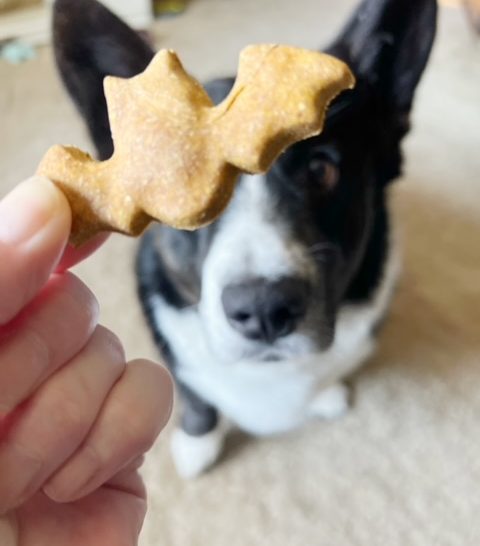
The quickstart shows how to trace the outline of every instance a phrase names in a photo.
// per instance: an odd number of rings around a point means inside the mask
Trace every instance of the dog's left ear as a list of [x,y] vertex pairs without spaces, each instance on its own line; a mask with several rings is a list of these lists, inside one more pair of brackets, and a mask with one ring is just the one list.
[[385,107],[394,111],[401,116],[407,117],[411,107],[415,90],[428,60],[436,31],[437,5],[435,0],[363,0],[359,7],[336,41],[329,47],[328,52],[346,61],[359,78],[365,79],[374,87]]
[[110,75],[129,78],[144,70],[154,55],[153,50],[145,40],[99,2],[95,0],[55,0],[53,10],[53,28],[55,56],[60,74],[69,93],[85,120],[98,153],[98,158],[104,160],[111,156],[113,148],[103,84],[105,76]]

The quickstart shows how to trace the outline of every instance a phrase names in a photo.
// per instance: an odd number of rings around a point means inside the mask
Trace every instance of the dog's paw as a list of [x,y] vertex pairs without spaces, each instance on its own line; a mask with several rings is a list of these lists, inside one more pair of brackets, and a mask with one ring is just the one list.
[[171,440],[171,450],[173,458],[178,473],[182,478],[191,479],[197,477],[215,463],[219,456],[223,447],[225,436],[225,429],[220,424],[212,431],[206,434],[199,436],[193,436],[188,434],[180,428],[174,430]]
[[314,417],[330,420],[336,419],[346,414],[350,406],[350,389],[342,383],[337,383],[317,393],[319,394],[312,400],[310,407],[310,414]]

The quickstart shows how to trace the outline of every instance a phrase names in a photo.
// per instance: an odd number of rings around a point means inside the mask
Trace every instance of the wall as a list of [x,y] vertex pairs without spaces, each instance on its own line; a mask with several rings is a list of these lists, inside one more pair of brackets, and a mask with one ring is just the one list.
[[[0,15],[0,41],[8,39],[21,39],[33,44],[41,44],[48,43],[51,37],[50,28],[50,13],[52,1],[51,0],[39,6],[35,6],[28,8],[15,10]],[[152,20],[150,0],[103,0],[103,3],[121,16],[136,28],[145,28]]]

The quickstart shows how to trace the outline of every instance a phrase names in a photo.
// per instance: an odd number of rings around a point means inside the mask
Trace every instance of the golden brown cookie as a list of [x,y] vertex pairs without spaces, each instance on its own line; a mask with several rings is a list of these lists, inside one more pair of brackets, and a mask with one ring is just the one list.
[[228,97],[216,107],[199,83],[186,73],[175,52],[161,50],[142,74],[130,79],[106,77],[104,85],[115,152],[109,160],[99,163],[77,148],[56,146],[49,150],[39,165],[38,172],[54,181],[66,195],[72,208],[73,220],[71,242],[76,245],[81,244],[100,231],[116,231],[131,235],[139,235],[153,219],[177,228],[194,229],[213,221],[225,208],[233,192],[235,181],[240,171],[252,173],[264,172],[285,148],[293,143],[320,133],[328,104],[339,92],[354,85],[353,75],[344,63],[325,54],[292,47],[273,45],[248,46],[241,52],[237,80]]

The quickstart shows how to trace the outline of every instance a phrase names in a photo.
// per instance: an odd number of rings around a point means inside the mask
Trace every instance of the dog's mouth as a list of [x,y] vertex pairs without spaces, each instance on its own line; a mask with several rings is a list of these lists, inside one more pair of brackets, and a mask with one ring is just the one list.
[[289,360],[296,356],[296,351],[286,350],[270,345],[257,345],[257,346],[247,343],[242,347],[236,346],[237,351],[236,358],[232,359],[235,361],[244,361],[255,362],[260,364],[265,363],[265,364],[279,362]]
[[282,361],[287,359],[286,355],[277,350],[271,349],[267,349],[260,352],[256,360],[263,363],[277,362]]
[[334,325],[326,324],[323,318],[319,317],[313,313],[308,315],[294,331],[272,340],[262,339],[251,339],[242,335],[234,328],[230,324],[220,311],[219,306],[215,306],[214,312],[207,306],[200,305],[198,309],[200,313],[204,330],[209,347],[215,357],[226,364],[238,362],[274,363],[301,359],[312,353],[323,352],[329,348],[333,340]]
[[294,332],[288,336],[279,339],[272,343],[262,342],[256,342],[246,339],[239,339],[236,335],[234,338],[224,335],[210,335],[210,345],[215,354],[224,362],[233,364],[236,362],[254,362],[260,364],[278,363],[300,359],[310,354],[324,350],[323,343],[315,336],[308,332]]

